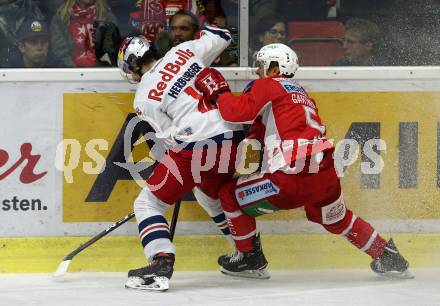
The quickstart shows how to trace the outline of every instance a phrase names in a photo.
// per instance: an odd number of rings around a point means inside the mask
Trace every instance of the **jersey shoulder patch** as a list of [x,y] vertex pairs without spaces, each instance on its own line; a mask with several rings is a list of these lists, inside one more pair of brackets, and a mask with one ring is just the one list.
[[288,93],[299,93],[303,95],[307,96],[307,94],[303,87],[296,83],[290,80],[284,79],[281,79],[277,80],[283,89]]

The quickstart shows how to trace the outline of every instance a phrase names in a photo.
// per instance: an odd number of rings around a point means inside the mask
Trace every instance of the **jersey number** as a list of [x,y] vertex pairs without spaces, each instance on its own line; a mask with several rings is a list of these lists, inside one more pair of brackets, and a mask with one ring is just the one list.
[[326,129],[325,126],[320,125],[316,120],[312,118],[312,116],[316,117],[317,116],[316,111],[312,108],[307,106],[303,106],[305,112],[306,122],[309,126],[317,130],[322,134],[324,134]]
[[184,92],[193,98],[198,101],[198,111],[202,113],[204,113],[210,111],[214,109],[217,109],[217,105],[213,105],[205,100],[202,94],[201,94],[195,90],[192,86],[189,86],[184,89]]

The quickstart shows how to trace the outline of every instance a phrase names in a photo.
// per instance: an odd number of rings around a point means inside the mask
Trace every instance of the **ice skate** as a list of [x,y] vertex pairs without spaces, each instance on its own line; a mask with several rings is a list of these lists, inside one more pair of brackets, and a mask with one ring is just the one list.
[[409,264],[407,260],[400,254],[392,239],[390,239],[385,247],[384,252],[380,257],[376,259],[371,262],[371,269],[379,275],[391,279],[410,279],[415,277],[408,271]]
[[150,264],[144,267],[138,269],[130,270],[128,273],[128,279],[125,285],[126,288],[151,291],[165,291],[169,289],[169,281],[173,273],[173,267],[175,258],[174,254],[168,253],[157,253],[154,257]]
[[243,253],[236,251],[230,254],[220,256],[218,259],[218,262],[221,267],[220,271],[224,274],[232,276],[242,277],[246,278],[269,279],[270,275],[266,268],[268,263],[262,251],[261,244],[259,236],[257,236],[254,241],[254,249],[249,252]]

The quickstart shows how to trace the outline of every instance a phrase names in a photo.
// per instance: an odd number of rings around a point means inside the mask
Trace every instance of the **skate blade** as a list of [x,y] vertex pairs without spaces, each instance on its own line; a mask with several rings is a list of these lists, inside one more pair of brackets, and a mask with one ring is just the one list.
[[257,270],[247,270],[240,272],[234,272],[227,270],[222,267],[221,266],[220,271],[220,272],[226,275],[237,277],[245,278],[262,279],[267,279],[271,278],[269,272],[265,268]]
[[143,279],[139,277],[129,277],[125,285],[125,288],[140,290],[148,291],[159,292],[167,291],[169,288],[169,279],[165,277],[153,277],[154,281],[153,283],[147,285],[145,284]]
[[376,273],[380,276],[386,279],[392,280],[401,279],[414,279],[415,277],[407,270],[403,272],[393,271],[391,271],[383,273]]

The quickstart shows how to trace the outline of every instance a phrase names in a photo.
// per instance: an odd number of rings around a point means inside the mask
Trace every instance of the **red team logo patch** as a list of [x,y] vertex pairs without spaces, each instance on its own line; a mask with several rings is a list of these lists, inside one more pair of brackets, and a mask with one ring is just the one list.
[[338,200],[328,205],[321,208],[322,210],[322,220],[323,224],[332,224],[337,222],[341,220],[345,217],[346,211],[346,209],[342,194],[341,192],[341,195]]
[[245,197],[246,196],[244,191],[242,191],[238,193],[238,197],[243,200]]

